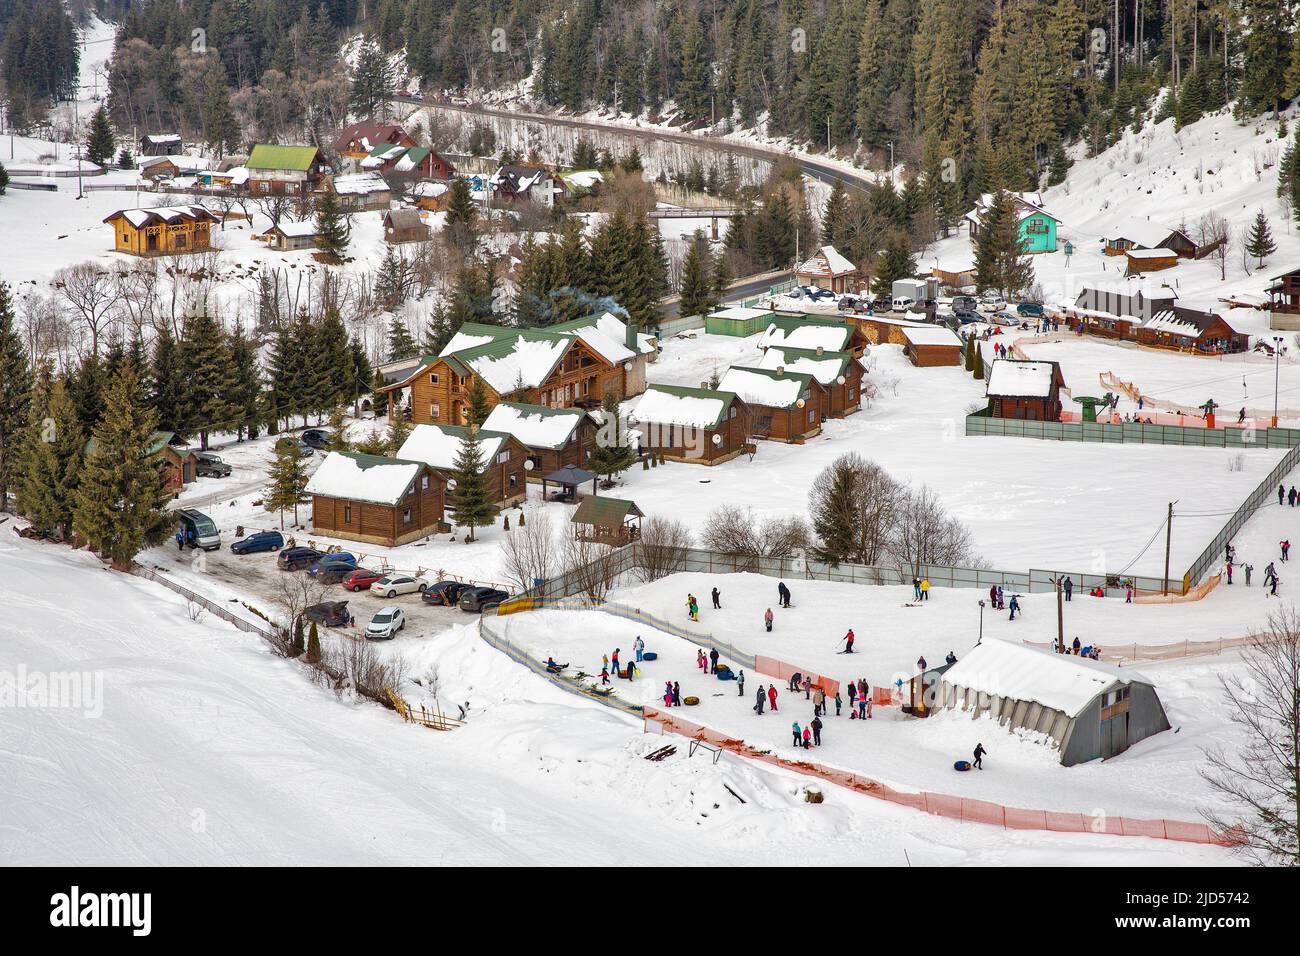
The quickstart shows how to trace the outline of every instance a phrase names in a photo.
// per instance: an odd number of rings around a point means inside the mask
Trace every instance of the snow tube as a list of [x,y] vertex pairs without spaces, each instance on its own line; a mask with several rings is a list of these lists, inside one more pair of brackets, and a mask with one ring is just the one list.
[[657,660],[657,652],[643,652],[643,661],[652,661]]
[[965,760],[959,760],[954,763],[954,769],[958,771],[967,771],[971,769],[971,763]]
[[720,669],[716,675],[718,680],[725,681],[734,679],[733,673],[728,669]]
[[688,696],[683,699],[683,703],[687,706],[694,706],[699,704],[699,698],[695,696]]

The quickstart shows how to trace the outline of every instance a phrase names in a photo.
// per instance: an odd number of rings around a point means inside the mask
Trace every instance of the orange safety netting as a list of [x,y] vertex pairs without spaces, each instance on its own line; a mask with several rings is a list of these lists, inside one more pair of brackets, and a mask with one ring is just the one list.
[[755,670],[759,673],[769,676],[776,677],[788,683],[791,677],[797,673],[811,678],[813,687],[822,689],[829,697],[833,697],[838,692],[840,684],[838,680],[817,674],[809,669],[787,663],[777,659],[760,655],[755,655]]
[[693,722],[647,707],[644,711],[647,732],[672,732],[690,739],[699,740],[741,756],[828,781],[881,800],[955,820],[999,826],[1010,829],[1071,833],[1095,833],[1229,846],[1240,839],[1240,834],[1215,832],[1206,824],[1167,820],[1143,820],[1120,817],[1089,816],[1078,812],[1062,812],[1008,807],[994,802],[928,792],[907,792],[896,790],[870,778],[808,761],[784,758]]

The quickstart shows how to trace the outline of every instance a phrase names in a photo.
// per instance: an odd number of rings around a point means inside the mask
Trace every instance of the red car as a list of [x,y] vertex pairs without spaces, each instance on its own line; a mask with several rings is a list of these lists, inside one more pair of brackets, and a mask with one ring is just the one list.
[[359,567],[346,576],[341,582],[346,589],[353,592],[357,592],[369,589],[370,585],[382,578],[385,573]]

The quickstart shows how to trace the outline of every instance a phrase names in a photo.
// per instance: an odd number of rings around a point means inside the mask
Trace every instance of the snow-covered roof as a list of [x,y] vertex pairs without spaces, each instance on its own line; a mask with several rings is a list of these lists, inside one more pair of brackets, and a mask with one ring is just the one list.
[[147,134],[143,139],[151,144],[158,145],[163,145],[182,142],[180,134]]
[[770,370],[782,368],[793,373],[810,375],[823,385],[831,385],[844,371],[848,362],[853,361],[852,356],[845,352],[823,351],[820,355],[817,351],[779,347],[771,347],[762,354],[757,367]]
[[[1060,223],[1058,218],[1047,212],[1043,206],[1041,195],[1030,192],[1012,192],[1010,195],[1015,206],[1018,219],[1022,220],[1035,215],[1043,215]],[[993,193],[984,193],[977,201],[975,207],[964,215],[963,219],[980,224],[985,214],[992,205],[995,197]]]
[[841,351],[849,343],[853,329],[845,323],[831,322],[803,322],[793,320],[770,323],[759,343],[760,349],[772,346],[785,346],[809,349],[823,348],[828,351]]
[[[626,347],[627,341],[627,326],[624,320],[612,312],[606,311],[595,319],[594,325],[604,336]],[[642,354],[650,354],[655,352],[656,348],[653,336],[646,334],[636,333],[637,351]],[[566,325],[572,329],[584,328],[588,326],[584,323],[571,322]],[[553,331],[564,331],[563,327],[553,327]]]
[[519,387],[534,388],[539,386],[562,359],[573,340],[567,336],[538,332],[516,332],[475,347],[455,353],[457,358],[472,369],[500,395],[506,395]]
[[374,193],[389,191],[390,187],[377,173],[359,173],[334,177],[333,186],[337,195],[368,195]]
[[[421,424],[416,426],[398,451],[398,458],[425,463],[433,468],[445,471],[453,470],[467,431],[464,427]],[[492,460],[508,437],[503,433],[481,429],[478,433],[482,461],[486,463]]]
[[590,189],[603,180],[603,176],[598,170],[579,170],[560,174],[560,178],[573,188],[580,189]]
[[193,205],[182,206],[127,209],[117,211],[103,221],[109,222],[120,216],[137,229],[152,222],[159,221],[174,224],[181,221],[201,221],[216,222],[216,217],[203,206]]
[[1128,668],[1121,668],[1072,655],[1066,655],[987,637],[944,673],[943,683],[1007,699],[1035,702],[1074,718],[1098,695],[1116,684],[1140,683],[1153,686],[1153,682],[1140,673]]
[[1132,249],[1126,250],[1125,255],[1130,258],[1142,260],[1149,259],[1177,258],[1177,254],[1175,251],[1164,247],[1157,247],[1146,249]]
[[502,402],[497,404],[483,424],[483,429],[510,434],[526,446],[555,449],[563,448],[587,414],[580,408],[554,408],[530,404]]
[[1105,238],[1109,240],[1125,239],[1142,246],[1157,247],[1172,234],[1179,231],[1174,228],[1151,221],[1132,217],[1127,217],[1116,222],[1115,226],[1105,232]]
[[314,237],[319,233],[314,219],[298,222],[291,222],[281,221],[278,225],[267,230],[263,235],[269,234],[277,230],[287,237],[291,238]]
[[986,394],[990,396],[1015,397],[1050,397],[1056,368],[1055,363],[1046,361],[1025,361],[1001,359],[993,362],[989,373]]
[[797,267],[796,273],[800,275],[811,275],[828,277],[841,275],[857,271],[857,267],[831,245],[821,247],[808,259]]
[[961,347],[962,343],[959,337],[951,330],[945,326],[910,326],[903,329],[903,333],[909,344],[920,346],[946,346]]
[[572,333],[609,362],[616,365],[635,358],[635,354],[623,344],[622,340],[612,337],[601,330],[596,323],[588,326],[572,329]]
[[797,373],[787,369],[783,372],[778,370],[732,367],[722,376],[718,389],[738,394],[745,402],[777,408],[787,408],[795,405],[807,390],[811,376],[804,373]]
[[688,426],[710,429],[719,424],[736,395],[730,392],[658,385],[650,385],[638,401],[632,414],[636,422]]
[[496,340],[500,335],[488,333],[468,332],[463,328],[455,333],[439,354],[440,357],[447,356],[479,346]]
[[436,198],[447,192],[449,187],[446,183],[430,181],[421,181],[410,186],[409,191],[410,195],[420,198]]
[[397,504],[405,496],[423,467],[418,461],[389,459],[378,456],[339,452],[331,452],[310,479],[305,490],[309,494],[389,505]]
[[771,310],[740,306],[734,306],[721,309],[710,314],[707,318],[730,320],[744,320],[763,317],[771,314]]

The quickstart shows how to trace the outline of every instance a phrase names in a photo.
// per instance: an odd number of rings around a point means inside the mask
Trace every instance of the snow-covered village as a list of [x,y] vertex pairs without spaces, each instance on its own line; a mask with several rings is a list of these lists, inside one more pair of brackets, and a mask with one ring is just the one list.
[[[697,866],[1068,867],[1112,870],[1093,918],[1163,918],[1124,876],[1200,872],[1204,891],[1300,862],[1300,582],[1288,562],[1300,515],[1300,12],[1279,0],[549,0],[486,5],[402,0],[0,0],[0,579],[0,864],[26,867]],[[1255,913],[1215,899],[1189,918],[1244,928]]]

